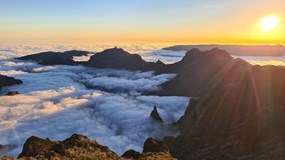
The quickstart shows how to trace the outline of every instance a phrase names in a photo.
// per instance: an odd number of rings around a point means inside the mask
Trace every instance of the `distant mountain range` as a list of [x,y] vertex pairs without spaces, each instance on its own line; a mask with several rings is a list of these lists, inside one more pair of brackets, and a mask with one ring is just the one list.
[[[279,159],[285,156],[285,69],[275,66],[260,66],[252,65],[241,59],[234,59],[227,51],[215,48],[203,52],[198,49],[192,49],[186,53],[185,57],[180,61],[176,63],[166,65],[159,61],[156,63],[146,62],[138,55],[130,54],[122,49],[112,48],[96,54],[92,56],[88,62],[78,63],[89,67],[110,68],[133,70],[141,70],[146,71],[153,70],[157,73],[176,73],[177,75],[174,79],[162,85],[164,90],[155,94],[166,95],[175,95],[193,97],[185,113],[178,122],[173,125],[179,128],[181,135],[177,137],[165,137],[163,142],[156,142],[146,146],[152,148],[158,144],[163,143],[173,157],[184,160],[201,159]],[[44,56],[33,55],[20,58],[21,59],[43,62],[42,57],[48,57],[54,53],[46,52]],[[60,64],[69,64],[71,56],[65,61],[60,61]],[[160,149],[154,151],[157,153]]]
[[194,48],[200,49],[200,50],[204,51],[209,50],[213,48],[219,48],[225,50],[227,50],[231,55],[240,56],[283,56],[285,53],[285,46],[281,45],[277,45],[273,46],[269,45],[216,45],[212,44],[214,45],[177,45],[169,47],[164,48],[164,50],[183,51],[188,51]]

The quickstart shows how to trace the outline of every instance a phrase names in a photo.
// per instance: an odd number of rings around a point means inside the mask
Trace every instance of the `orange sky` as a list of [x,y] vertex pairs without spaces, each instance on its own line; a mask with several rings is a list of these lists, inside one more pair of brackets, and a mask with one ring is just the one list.
[[[208,2],[198,2],[194,0],[180,0],[182,1],[159,0],[155,2],[148,0],[142,2],[138,0],[121,2],[110,0],[104,2],[97,0],[93,1],[89,0],[79,3],[75,0],[47,3],[30,0],[24,3],[19,0],[14,0],[6,2],[1,2],[0,9],[0,17],[1,21],[0,32],[0,43],[114,43],[118,42],[135,43],[141,42],[146,43],[158,42],[156,43],[177,43],[181,44],[192,43],[196,44],[207,43],[238,44],[285,44],[285,0],[247,0],[233,1],[215,0]],[[266,33],[261,29],[260,24],[264,18],[273,14],[279,18],[279,22],[278,27]]]

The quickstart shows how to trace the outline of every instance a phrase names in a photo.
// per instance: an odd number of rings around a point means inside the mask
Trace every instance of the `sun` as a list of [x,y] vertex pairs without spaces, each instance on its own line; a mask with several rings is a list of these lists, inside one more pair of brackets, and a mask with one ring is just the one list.
[[264,18],[261,23],[260,26],[263,31],[267,32],[272,30],[276,28],[278,25],[279,18],[276,16],[269,16],[265,18]]

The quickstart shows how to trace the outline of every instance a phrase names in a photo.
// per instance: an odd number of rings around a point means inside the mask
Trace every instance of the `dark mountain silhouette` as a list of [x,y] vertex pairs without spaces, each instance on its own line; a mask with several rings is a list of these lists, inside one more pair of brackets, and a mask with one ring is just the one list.
[[220,73],[221,74],[226,71],[227,66],[231,66],[234,62],[234,60],[226,51],[215,48],[208,51],[203,52],[197,49],[193,49],[186,53],[186,54],[182,60],[176,63],[168,65],[166,70],[170,72],[177,73],[176,77],[170,81],[162,85],[165,90],[166,94],[175,95],[187,96],[191,97],[195,97],[206,94],[209,90],[217,81]]
[[146,62],[142,59],[140,55],[135,54],[131,54],[127,52],[122,49],[116,48],[111,48],[113,49],[109,49],[102,51],[104,52],[97,53],[93,56],[90,59],[85,65],[90,67],[107,68],[121,69],[134,70],[149,71],[151,70],[158,71],[162,72],[165,66],[161,61],[156,62],[158,63]]
[[1,89],[1,88],[5,86],[9,86],[24,83],[20,80],[16,79],[12,77],[8,77],[0,74],[0,91]]
[[175,45],[177,46],[173,46],[164,48],[165,50],[182,51],[188,51],[194,48],[196,48],[204,51],[209,50],[212,48],[216,48],[216,47],[221,49],[226,50],[232,55],[241,56],[281,56],[285,54],[285,46],[279,45],[274,46],[268,45],[223,45]]
[[[216,157],[216,159],[239,159],[243,157],[248,157],[245,159],[263,159],[270,158],[277,159],[281,157],[285,158],[285,130],[283,126],[285,125],[285,69],[275,66],[254,66],[241,59],[232,59],[227,52],[218,49],[202,52],[195,49],[189,51],[182,61],[172,66],[178,65],[177,77],[164,85],[167,90],[173,94],[192,96],[196,97],[190,101],[189,105],[183,117],[179,120],[177,124],[183,136],[177,138],[167,139],[165,141],[168,145],[173,156],[182,159],[206,159]],[[200,153],[202,149],[205,153]],[[274,153],[270,156],[269,152]]]
[[38,62],[39,64],[46,65],[73,65],[80,64],[80,62],[75,62],[73,59],[74,56],[85,56],[89,54],[91,52],[71,50],[73,51],[59,52],[46,52],[30,55],[18,58],[18,59],[25,60],[29,60]]

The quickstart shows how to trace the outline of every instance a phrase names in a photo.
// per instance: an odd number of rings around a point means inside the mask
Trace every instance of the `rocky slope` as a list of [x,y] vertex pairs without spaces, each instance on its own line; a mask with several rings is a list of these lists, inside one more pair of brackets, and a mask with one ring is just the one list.
[[[147,140],[144,147],[148,147],[147,151],[140,153],[133,150],[126,152],[122,157],[118,155],[107,147],[99,144],[94,140],[89,140],[86,136],[75,134],[71,136],[71,137],[59,142],[55,142],[48,139],[42,139],[34,136],[29,138],[24,145],[22,151],[17,159],[22,160],[33,160],[54,159],[58,159],[67,160],[71,159],[76,160],[83,160],[81,159],[90,160],[123,160],[127,159],[131,160],[174,160],[169,153],[167,147],[161,142],[151,139]],[[14,158],[5,156],[0,160],[12,160]]]

